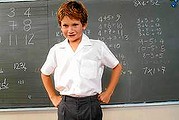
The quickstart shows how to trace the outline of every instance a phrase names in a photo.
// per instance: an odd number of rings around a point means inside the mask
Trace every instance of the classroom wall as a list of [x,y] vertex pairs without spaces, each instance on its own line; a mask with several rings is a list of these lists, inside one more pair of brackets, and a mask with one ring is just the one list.
[[[103,108],[104,118],[103,120],[178,120],[179,118],[179,105],[163,105],[161,106],[147,106],[129,107],[125,107],[107,108]],[[56,109],[50,108],[51,109],[46,109],[42,110],[38,109],[30,110],[24,110],[8,111],[8,110],[0,112],[0,120],[57,120],[57,118]]]

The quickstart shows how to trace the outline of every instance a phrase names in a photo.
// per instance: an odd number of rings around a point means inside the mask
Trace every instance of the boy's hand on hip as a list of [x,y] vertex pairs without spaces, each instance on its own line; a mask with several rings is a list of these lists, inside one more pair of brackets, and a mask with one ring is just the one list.
[[110,94],[106,91],[103,92],[98,95],[98,100],[104,103],[109,103],[111,96],[111,94]]
[[54,96],[50,97],[50,99],[55,107],[57,107],[60,103],[62,99],[63,98],[59,95]]

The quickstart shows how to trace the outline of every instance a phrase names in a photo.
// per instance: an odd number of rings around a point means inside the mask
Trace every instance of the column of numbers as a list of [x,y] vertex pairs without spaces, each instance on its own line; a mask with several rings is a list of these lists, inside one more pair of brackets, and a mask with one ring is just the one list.
[[[166,66],[165,65],[167,62],[164,57],[166,53],[165,42],[163,38],[162,37],[162,28],[160,22],[160,18],[149,18],[145,17],[147,18],[139,18],[137,19],[138,33],[139,38],[138,41],[139,47],[138,45],[138,50],[137,50],[143,62],[144,67],[143,68],[143,74],[148,75],[153,75],[159,73],[165,74],[166,70]],[[151,67],[151,65],[156,65],[153,67]]]
[[[32,20],[30,19],[31,13],[31,9],[30,7],[25,9],[22,13],[22,16],[25,16],[21,18],[24,18],[24,17],[27,19],[22,19],[22,22],[22,23],[20,23],[21,21],[18,21],[14,18],[18,17],[16,15],[17,9],[13,7],[8,9],[10,10],[9,11],[7,15],[9,17],[9,21],[8,21],[10,32],[8,36],[9,40],[9,41],[8,45],[11,46],[16,46],[20,44],[25,45],[34,45],[35,43],[34,44],[34,39],[35,35],[32,30]],[[21,31],[19,32],[24,33],[26,34],[22,37],[21,35],[17,34],[17,31]],[[24,26],[22,26],[20,25],[22,24]],[[22,28],[21,30],[21,26],[22,27]]]

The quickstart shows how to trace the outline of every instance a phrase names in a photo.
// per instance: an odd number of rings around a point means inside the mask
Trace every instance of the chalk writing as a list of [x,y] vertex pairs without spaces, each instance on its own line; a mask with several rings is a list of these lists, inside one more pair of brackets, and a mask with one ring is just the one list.
[[99,24],[98,29],[98,39],[104,41],[108,46],[108,47],[116,49],[119,49],[121,45],[120,46],[119,40],[121,40],[128,41],[129,39],[129,35],[124,32],[124,26],[121,20],[121,16],[122,17],[119,13],[115,14],[110,14],[102,16],[101,15],[98,19]]
[[20,43],[24,43],[22,42],[23,41],[18,41],[19,38],[20,40],[24,39],[25,42],[24,42],[25,45],[33,45],[35,44],[34,40],[35,34],[34,32],[31,32],[32,28],[32,20],[30,18],[31,14],[32,16],[31,12],[31,8],[30,7],[24,10],[24,11],[23,15],[27,17],[27,19],[25,19],[22,21],[23,27],[22,31],[23,29],[24,33],[25,31],[26,33],[22,39],[21,37],[20,39],[16,33],[16,29],[20,30],[19,29],[20,25],[16,22],[18,21],[14,21],[14,20],[16,16],[16,8],[12,7],[13,8],[9,8],[9,13],[7,15],[11,20],[8,21],[11,32],[12,31],[9,35],[9,46],[15,45],[14,46],[20,45],[18,44]]
[[145,75],[151,75],[151,76],[157,73],[157,72],[160,73],[165,74],[166,71],[166,67],[164,66],[160,66],[162,67],[144,67],[143,70]]
[[39,80],[39,76],[41,65],[42,63],[48,48],[49,48],[48,29],[48,15],[47,2],[38,1],[32,2],[25,2],[15,2],[1,3],[0,6],[0,66],[0,108],[11,107],[11,108],[15,107],[38,106],[44,106],[44,104],[49,104],[47,97],[44,93],[44,88],[43,90],[42,84]]
[[35,34],[33,33],[29,33],[31,34],[26,34],[25,37],[25,42],[26,40],[25,44],[28,45],[34,45],[35,43],[33,41],[34,36],[35,38]]
[[148,74],[153,75],[157,73],[162,71],[163,75],[165,73],[166,69],[165,64],[167,64],[167,62],[164,58],[166,50],[164,38],[163,40],[162,35],[162,29],[160,23],[160,18],[139,18],[137,19],[137,23],[139,34],[139,38],[138,42],[139,44],[138,49],[138,53],[141,53],[141,57],[143,61],[142,63],[146,65],[149,64],[154,64],[160,66],[156,68],[145,67],[143,68],[144,70],[144,74]]
[[7,21],[9,22],[9,26],[13,28],[10,30],[14,31],[15,29],[16,26],[17,28],[17,23],[14,21]]
[[153,19],[150,20],[149,18],[145,18],[143,19],[139,18],[138,20],[137,18],[137,23],[139,32],[139,36],[150,36],[161,35],[162,34],[162,30],[160,26],[161,26],[159,22],[160,22],[160,19],[159,18]]
[[27,8],[24,13],[24,16],[30,17],[31,13],[31,8]]
[[9,17],[11,18],[15,16],[16,15],[15,10],[15,8],[11,7],[13,8],[8,9],[10,10],[8,16]]
[[[176,93],[179,88],[177,85],[178,74],[178,70],[176,66],[178,66],[178,37],[177,30],[179,16],[177,16],[178,11],[173,9],[169,6],[169,2],[158,0],[134,0],[130,1],[124,0],[100,1],[90,1],[85,3],[89,9],[89,24],[87,28],[84,32],[89,38],[103,40],[117,58],[123,67],[122,73],[121,82],[114,95],[111,102],[115,104],[135,102],[166,101],[179,98]],[[43,0],[37,0],[33,2],[12,2],[0,4],[0,87],[0,108],[25,107],[34,107],[47,106],[51,105],[49,100],[43,88],[43,84],[40,80],[40,69],[47,55],[50,48],[57,42],[61,42],[64,38],[60,30],[56,16],[57,14],[57,10],[62,1],[58,0],[59,1],[48,0],[48,2],[44,2]],[[110,75],[110,71],[106,70],[104,72],[104,86],[106,86],[106,81]],[[97,13],[94,8],[98,8]]]
[[3,74],[4,72],[3,68],[0,68],[0,74]]
[[28,32],[29,31],[31,30],[31,26],[32,22],[31,19],[26,19],[23,21],[24,27],[24,31]]
[[123,67],[122,74],[125,75],[132,75],[133,72],[132,71],[129,67],[129,65],[124,54],[122,53],[118,53],[120,54],[115,54],[115,56],[119,59],[120,63]]
[[26,71],[27,70],[26,63],[24,62],[17,62],[13,64],[13,69],[16,70],[21,70]]
[[9,88],[9,82],[8,84],[6,77],[4,80],[0,82],[0,90],[4,90]]
[[125,75],[132,75],[132,70],[131,70],[124,54],[119,52],[115,53],[118,49],[123,49],[121,43],[124,42],[129,42],[129,35],[124,31],[125,27],[122,20],[122,15],[119,13],[115,13],[117,14],[108,14],[100,16],[99,16],[97,20],[99,24],[98,27],[98,33],[97,31],[98,39],[99,39],[105,42],[108,47],[112,50],[113,50],[113,52],[123,66],[123,69],[122,74]]
[[21,85],[25,84],[25,80],[19,80],[16,82],[20,85]]
[[16,45],[18,45],[18,38],[16,34],[15,35],[9,34],[9,46]]
[[144,0],[146,1],[142,0],[134,0],[133,2],[135,7],[141,6],[145,6],[149,5],[154,6],[159,6],[160,5],[159,0],[146,0],[148,1]]
[[[121,16],[120,14],[113,15],[109,14],[108,15],[100,16],[98,19],[99,22],[112,21],[113,19],[116,23],[117,22],[120,20]],[[109,26],[108,25],[108,27],[109,27]]]
[[32,99],[32,95],[28,95],[27,97],[28,99]]

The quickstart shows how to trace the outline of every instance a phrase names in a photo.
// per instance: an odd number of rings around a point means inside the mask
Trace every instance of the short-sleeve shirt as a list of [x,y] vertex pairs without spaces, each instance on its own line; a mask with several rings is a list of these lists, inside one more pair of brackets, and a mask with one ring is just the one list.
[[67,39],[64,40],[64,41],[54,45],[50,50],[48,54],[47,58],[44,64],[41,69],[41,72],[46,75],[49,75],[54,74],[54,81],[56,90],[60,92],[61,95],[68,95],[87,96],[94,95],[98,93],[101,93],[102,89],[101,81],[103,72],[104,70],[104,66],[106,66],[110,68],[114,68],[119,62],[117,59],[105,44],[105,43],[99,40],[96,40],[90,39],[84,34],[83,33],[82,39],[75,52],[72,49],[69,44]]

